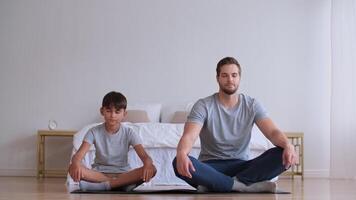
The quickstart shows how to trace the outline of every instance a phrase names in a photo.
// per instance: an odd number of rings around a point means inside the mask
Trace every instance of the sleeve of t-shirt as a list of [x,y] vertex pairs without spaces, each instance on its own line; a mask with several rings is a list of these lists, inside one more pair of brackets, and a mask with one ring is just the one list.
[[203,101],[204,100],[198,100],[193,106],[191,111],[187,118],[187,122],[193,122],[198,123],[202,125],[203,125],[205,121],[207,116],[207,112],[206,107]]
[[93,129],[90,129],[86,134],[83,140],[84,141],[90,144],[93,144],[94,142],[94,136]]
[[131,129],[127,129],[129,130],[130,144],[131,145],[134,147],[135,146],[139,144],[142,144],[142,140],[138,133],[134,132],[133,129],[129,128]]
[[268,116],[268,114],[266,110],[263,106],[259,101],[255,99],[254,102],[253,107],[255,112],[255,116],[254,120],[255,122],[261,119],[267,118]]

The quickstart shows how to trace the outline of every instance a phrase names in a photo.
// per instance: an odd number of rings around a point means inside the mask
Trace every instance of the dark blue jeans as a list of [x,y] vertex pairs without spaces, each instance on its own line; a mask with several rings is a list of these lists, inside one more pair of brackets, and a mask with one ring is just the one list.
[[200,161],[190,156],[189,157],[196,171],[194,172],[190,170],[192,178],[181,176],[178,172],[176,166],[176,157],[173,161],[173,166],[176,176],[182,179],[195,188],[199,185],[204,186],[211,191],[218,192],[230,192],[233,185],[233,177],[235,176],[241,182],[247,185],[258,182],[272,179],[286,170],[282,163],[282,157],[283,149],[279,147],[275,147],[268,150],[259,156],[251,160],[246,161],[237,159],[225,160],[216,160]]

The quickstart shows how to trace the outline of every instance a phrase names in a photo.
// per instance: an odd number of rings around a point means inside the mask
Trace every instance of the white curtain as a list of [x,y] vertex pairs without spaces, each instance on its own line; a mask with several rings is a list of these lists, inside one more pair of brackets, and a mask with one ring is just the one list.
[[332,55],[332,72],[331,77],[332,81],[331,85],[332,89],[331,104],[331,169],[330,174],[332,178],[347,178],[356,179],[356,0],[332,0],[331,21],[331,33]]

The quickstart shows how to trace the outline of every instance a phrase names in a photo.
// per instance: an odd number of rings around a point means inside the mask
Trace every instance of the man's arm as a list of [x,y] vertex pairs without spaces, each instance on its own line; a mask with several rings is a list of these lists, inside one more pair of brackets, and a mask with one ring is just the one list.
[[183,135],[180,140],[177,149],[177,170],[180,175],[185,176],[191,178],[192,176],[190,173],[189,168],[193,171],[195,171],[194,167],[188,156],[188,155],[191,150],[194,143],[198,137],[200,133],[202,127],[200,124],[192,122],[186,122],[185,125]]
[[280,131],[270,118],[265,118],[260,120],[256,121],[256,124],[263,134],[276,146],[283,148],[283,164],[287,170],[291,165],[294,165],[296,161],[296,154],[294,148],[294,147],[289,141],[286,135]]

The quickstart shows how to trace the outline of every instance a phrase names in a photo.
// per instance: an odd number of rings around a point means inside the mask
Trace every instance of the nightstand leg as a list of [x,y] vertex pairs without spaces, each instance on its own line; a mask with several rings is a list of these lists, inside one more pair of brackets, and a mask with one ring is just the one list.
[[44,158],[44,151],[45,137],[43,136],[38,135],[38,155],[37,174],[37,178],[41,178],[44,177],[44,171],[45,167]]

